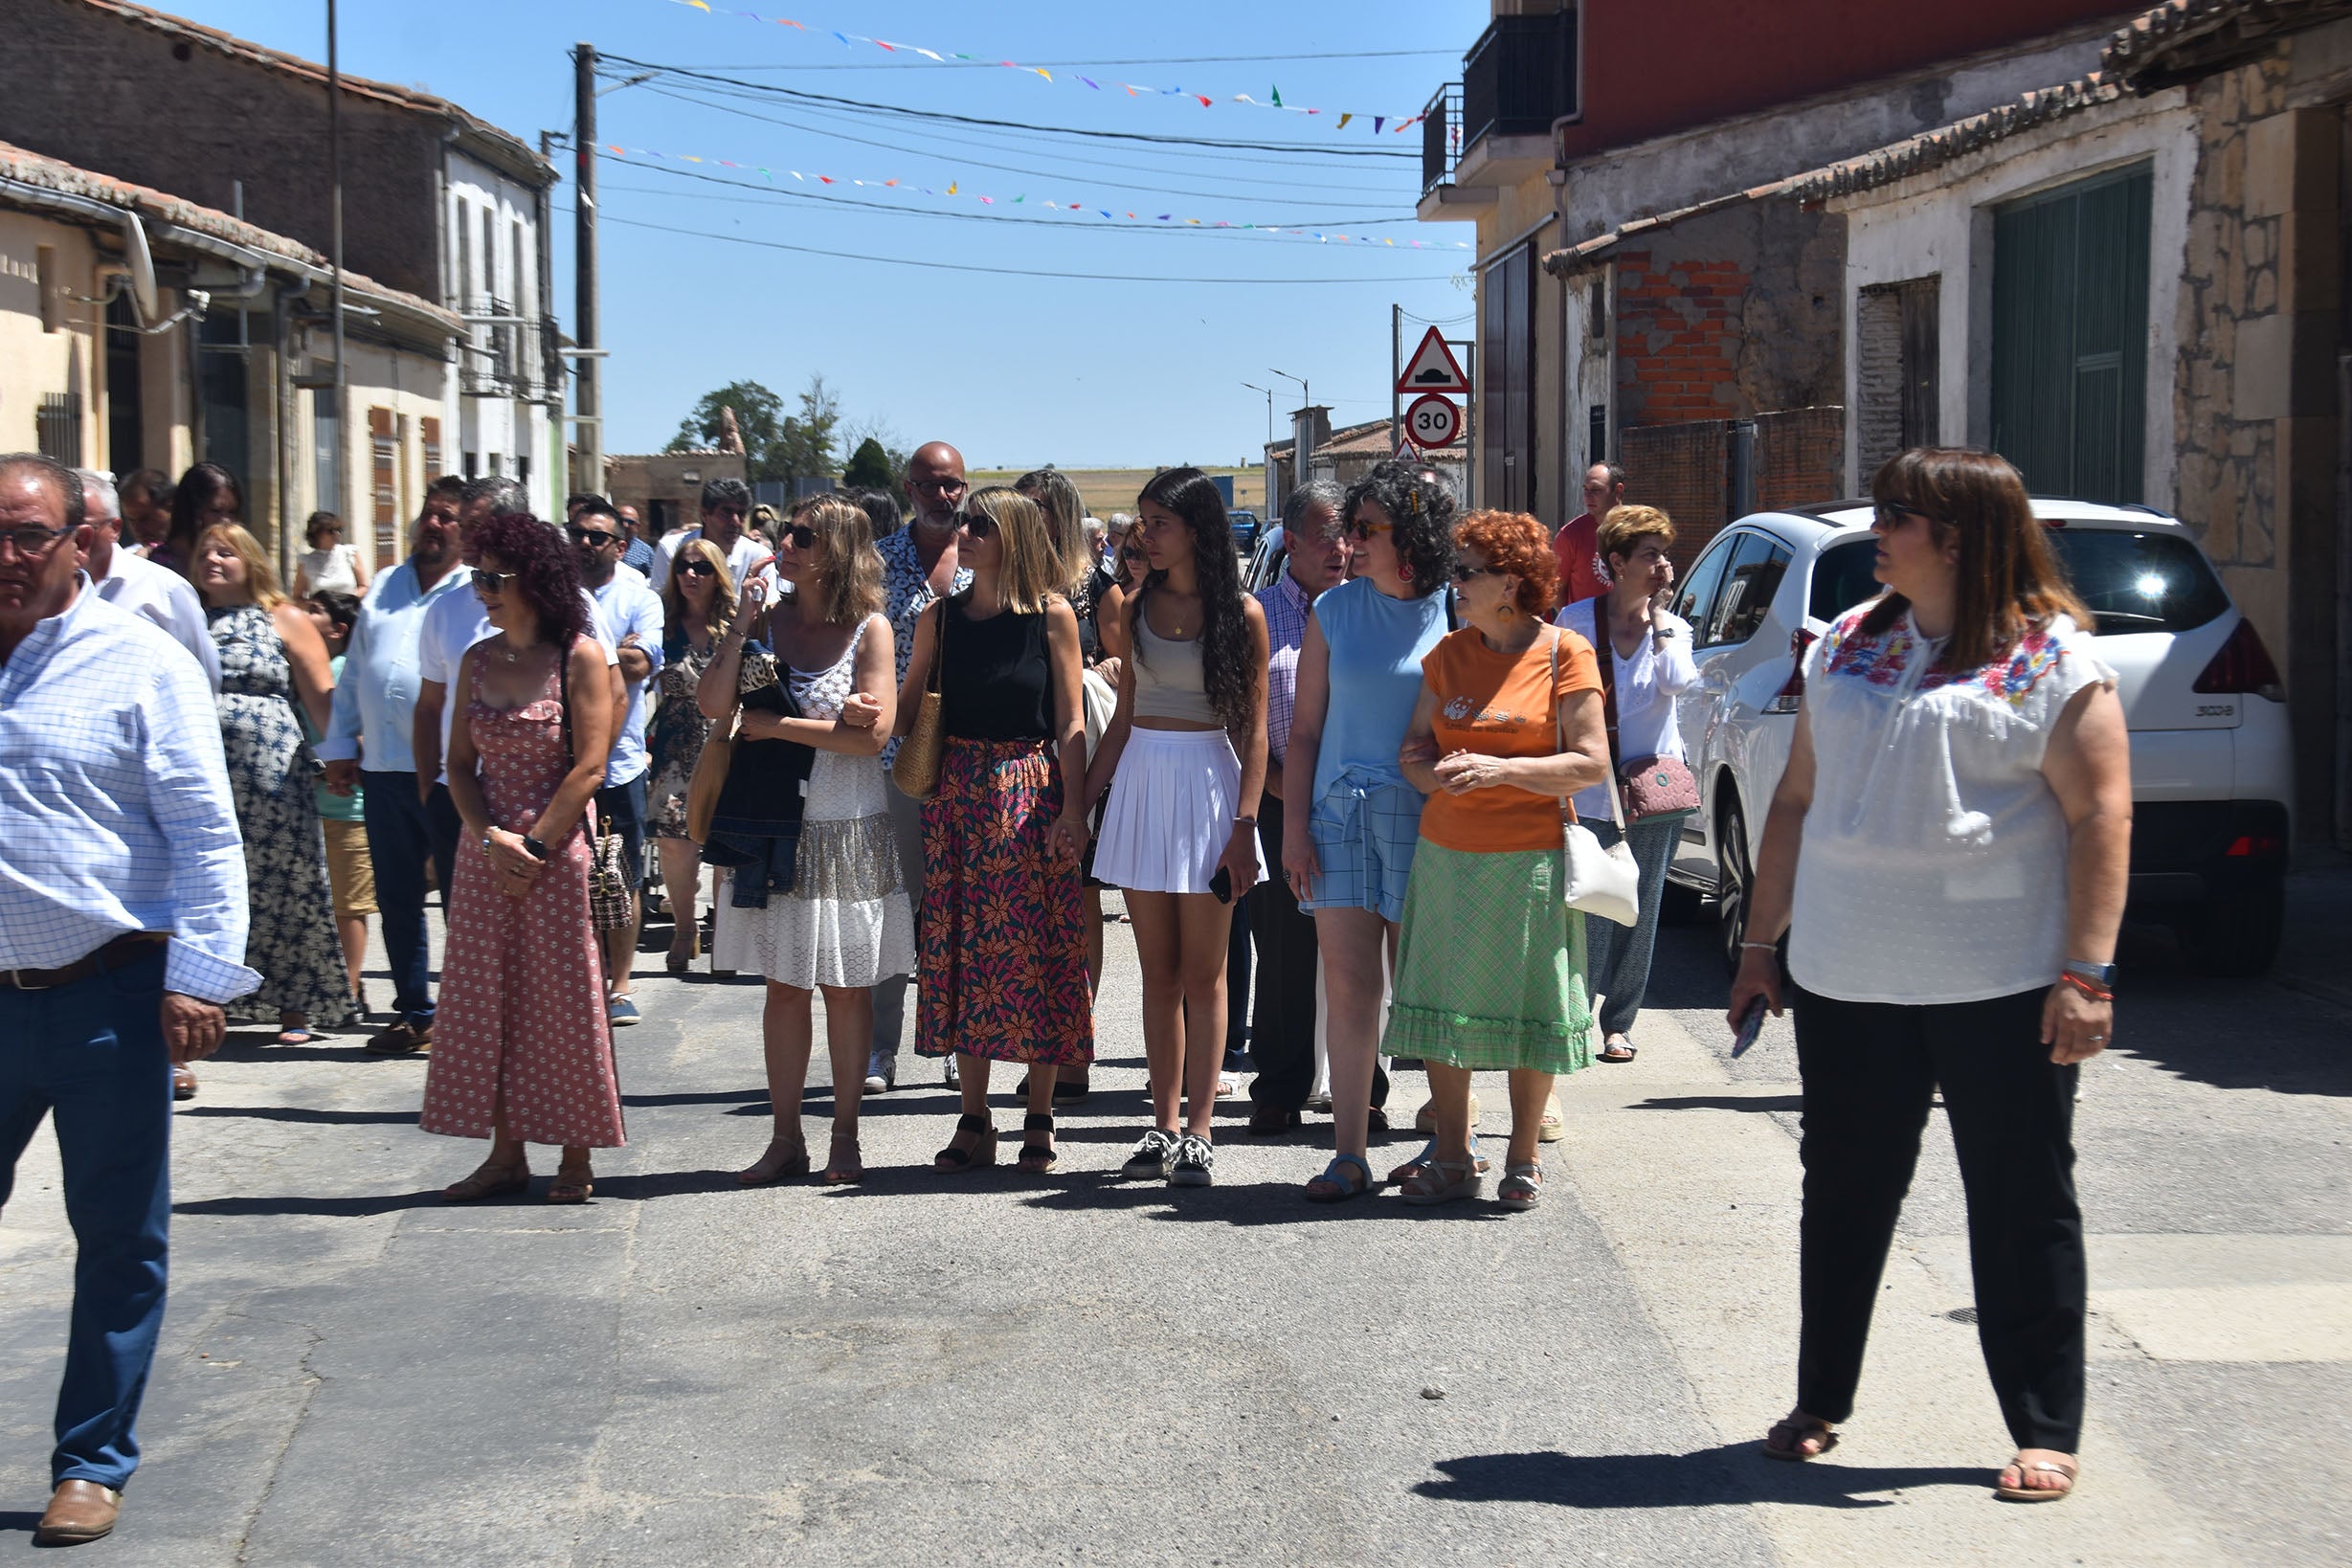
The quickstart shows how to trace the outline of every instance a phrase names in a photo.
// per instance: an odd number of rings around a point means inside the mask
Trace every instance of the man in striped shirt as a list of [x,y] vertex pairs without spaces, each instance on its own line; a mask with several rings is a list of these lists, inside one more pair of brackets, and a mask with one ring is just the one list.
[[36,1543],[67,1546],[110,1533],[139,1452],[134,1427],[163,1313],[167,1275],[171,1065],[216,1051],[225,1030],[221,1004],[256,988],[260,977],[242,965],[248,914],[245,865],[212,695],[201,668],[160,629],[101,600],[85,570],[93,542],[79,478],[46,456],[0,455],[0,1205],[11,1192],[15,1163],[44,1118],[54,1114],[66,1205],[78,1247],[68,1350],[57,1406],[50,1504],[35,1532]]

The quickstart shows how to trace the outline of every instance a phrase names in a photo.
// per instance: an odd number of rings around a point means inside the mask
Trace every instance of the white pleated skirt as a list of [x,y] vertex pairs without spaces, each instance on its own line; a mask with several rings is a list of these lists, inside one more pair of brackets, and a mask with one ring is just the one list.
[[[1240,762],[1227,735],[1223,730],[1169,730],[1133,728],[1130,732],[1107,799],[1094,860],[1094,876],[1106,885],[1135,892],[1207,893],[1230,838],[1238,809]],[[1254,857],[1258,838],[1247,836]]]

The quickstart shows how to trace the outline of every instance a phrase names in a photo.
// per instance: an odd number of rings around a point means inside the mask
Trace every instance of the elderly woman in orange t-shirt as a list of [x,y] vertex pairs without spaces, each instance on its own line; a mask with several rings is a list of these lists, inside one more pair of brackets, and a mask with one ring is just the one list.
[[1435,1153],[1409,1165],[1400,1195],[1412,1203],[1436,1203],[1476,1196],[1483,1187],[1470,1143],[1469,1091],[1473,1070],[1507,1071],[1512,1116],[1506,1174],[1496,1196],[1507,1208],[1534,1208],[1541,1191],[1537,1133],[1555,1077],[1588,1065],[1591,1019],[1583,917],[1562,899],[1563,797],[1609,776],[1602,705],[1594,649],[1579,636],[1547,625],[1558,571],[1545,529],[1527,515],[1480,510],[1456,526],[1455,593],[1464,624],[1423,658],[1424,685],[1400,755],[1406,780],[1427,795],[1404,911],[1386,1050],[1424,1060],[1435,1109]]

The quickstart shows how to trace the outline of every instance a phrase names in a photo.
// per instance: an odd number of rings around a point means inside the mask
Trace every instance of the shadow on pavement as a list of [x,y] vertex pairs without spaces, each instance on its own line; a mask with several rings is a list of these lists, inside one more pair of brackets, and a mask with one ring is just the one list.
[[35,1512],[8,1511],[0,1512],[0,1533],[18,1532],[29,1534],[37,1528],[41,1514]]
[[1655,1097],[1628,1106],[1629,1109],[1671,1110],[1698,1109],[1777,1112],[1800,1112],[1803,1109],[1802,1094],[1761,1096],[1704,1095]]
[[1798,1465],[1766,1460],[1752,1443],[1735,1443],[1686,1454],[1575,1455],[1547,1451],[1466,1456],[1435,1463],[1445,1479],[1421,1482],[1411,1490],[1422,1496],[1459,1502],[1525,1502],[1591,1509],[1670,1508],[1774,1503],[1839,1509],[1875,1509],[1893,1505],[1892,1496],[1864,1496],[1929,1486],[1990,1487],[1991,1472],[1982,1468],[1860,1467],[1823,1461]]
[[391,1111],[339,1110],[296,1107],[233,1107],[214,1105],[188,1105],[175,1113],[181,1117],[235,1117],[306,1124],[415,1124],[418,1113],[413,1110]]

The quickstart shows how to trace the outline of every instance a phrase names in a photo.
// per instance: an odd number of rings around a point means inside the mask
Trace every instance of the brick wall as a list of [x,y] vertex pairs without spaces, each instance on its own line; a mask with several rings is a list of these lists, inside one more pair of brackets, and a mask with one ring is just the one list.
[[1842,499],[1845,409],[1833,405],[1763,414],[1757,416],[1756,504],[1758,510],[1783,509]]
[[1676,540],[1672,553],[1678,572],[1684,572],[1727,519],[1726,455],[1728,420],[1711,419],[1625,430],[1621,435],[1622,459],[1626,469],[1625,502],[1652,506],[1665,510],[1676,525]]
[[1654,260],[1649,252],[1625,252],[1618,259],[1617,333],[1621,399],[1625,425],[1656,425],[1730,416],[1737,412],[1736,372],[1746,339],[1740,307],[1750,282],[1750,274],[1735,262]]

